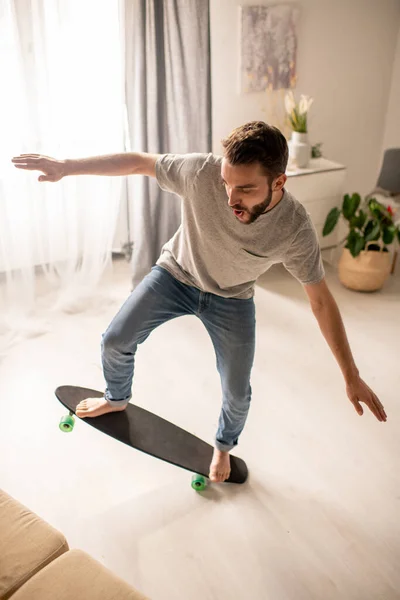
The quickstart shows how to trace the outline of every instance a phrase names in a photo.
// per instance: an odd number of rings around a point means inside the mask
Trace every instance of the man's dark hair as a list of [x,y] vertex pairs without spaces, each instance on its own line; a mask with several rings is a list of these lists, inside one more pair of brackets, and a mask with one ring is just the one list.
[[251,164],[257,162],[263,167],[270,182],[281,174],[285,173],[288,160],[288,147],[287,142],[280,130],[261,121],[251,121],[233,130],[228,137],[222,140],[225,158],[233,165]]

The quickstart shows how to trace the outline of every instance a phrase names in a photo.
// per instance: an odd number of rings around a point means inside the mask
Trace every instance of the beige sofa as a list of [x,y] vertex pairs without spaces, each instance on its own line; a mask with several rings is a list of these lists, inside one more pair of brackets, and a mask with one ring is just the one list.
[[103,600],[147,600],[144,596],[84,552],[79,550],[70,550],[65,537],[59,532],[3,491],[0,490],[0,600],[10,599],[17,600]]

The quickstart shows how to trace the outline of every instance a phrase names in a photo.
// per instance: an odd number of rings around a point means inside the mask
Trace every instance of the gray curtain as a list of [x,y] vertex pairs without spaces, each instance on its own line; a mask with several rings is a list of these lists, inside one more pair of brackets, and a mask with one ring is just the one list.
[[[154,153],[170,153],[207,152],[211,150],[211,107],[209,5],[209,0],[125,0],[127,126],[129,133],[131,151],[140,151]],[[176,231],[180,224],[181,201],[177,196],[163,192],[153,178],[141,178],[140,185],[131,176],[128,180],[128,204],[130,211],[130,227],[133,244],[132,265],[132,282],[134,288],[150,270],[158,258],[162,246]]]

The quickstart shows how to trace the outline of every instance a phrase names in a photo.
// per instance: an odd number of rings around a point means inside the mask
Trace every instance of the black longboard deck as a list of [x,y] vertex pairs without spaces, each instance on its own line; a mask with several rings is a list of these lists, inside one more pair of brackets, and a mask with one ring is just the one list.
[[[102,432],[136,449],[197,474],[208,477],[210,464],[214,448],[209,444],[179,427],[160,417],[129,402],[126,410],[108,414],[93,418],[86,418],[82,420]],[[91,389],[68,385],[58,387],[55,392],[57,398],[66,408],[75,414],[76,408],[81,400],[91,397],[103,397],[103,393]],[[238,457],[231,456],[231,474],[227,482],[240,484],[246,481],[248,474],[246,463]]]

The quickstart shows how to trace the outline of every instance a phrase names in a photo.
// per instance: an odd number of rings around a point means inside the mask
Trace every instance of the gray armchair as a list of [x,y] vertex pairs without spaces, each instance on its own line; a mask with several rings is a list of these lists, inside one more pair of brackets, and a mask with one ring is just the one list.
[[[400,224],[400,148],[390,148],[385,151],[381,168],[378,178],[376,187],[374,191],[368,195],[368,198],[373,197],[386,206],[390,206],[396,210],[395,220],[396,224]],[[395,247],[391,271],[392,275],[394,272],[398,256],[398,249]]]
[[385,151],[382,165],[377,184],[377,188],[386,192],[392,197],[400,196],[400,148],[390,148]]

